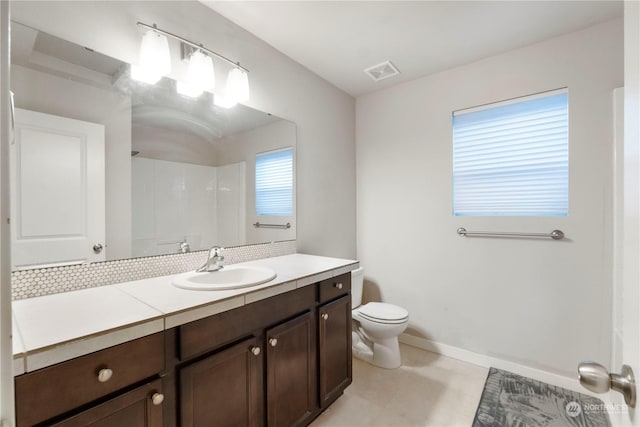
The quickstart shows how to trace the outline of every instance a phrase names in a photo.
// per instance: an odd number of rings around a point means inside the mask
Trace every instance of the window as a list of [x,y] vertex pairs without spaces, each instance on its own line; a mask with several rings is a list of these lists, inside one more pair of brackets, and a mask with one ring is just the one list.
[[471,109],[453,112],[453,212],[455,216],[567,216],[568,210],[568,92],[565,89]]
[[255,179],[256,211],[257,216],[293,216],[293,152],[292,148],[283,149],[256,154]]

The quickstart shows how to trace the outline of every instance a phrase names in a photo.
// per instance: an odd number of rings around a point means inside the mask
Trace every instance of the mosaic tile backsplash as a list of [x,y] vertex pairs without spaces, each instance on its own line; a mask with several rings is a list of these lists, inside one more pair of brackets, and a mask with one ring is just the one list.
[[[12,273],[12,298],[16,300],[124,282],[185,272],[198,268],[205,262],[208,251],[198,251],[186,253],[171,254],[140,258],[136,258],[56,267],[18,271]],[[296,253],[296,240],[226,248],[223,254],[225,258],[224,264],[231,264]]]

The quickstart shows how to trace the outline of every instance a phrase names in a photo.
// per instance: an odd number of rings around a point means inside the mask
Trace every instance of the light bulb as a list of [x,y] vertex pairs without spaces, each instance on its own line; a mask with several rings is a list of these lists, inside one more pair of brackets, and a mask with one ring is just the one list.
[[246,102],[249,98],[249,89],[248,76],[246,72],[238,68],[233,68],[228,74],[226,90],[225,94],[227,98],[233,99],[236,102]]

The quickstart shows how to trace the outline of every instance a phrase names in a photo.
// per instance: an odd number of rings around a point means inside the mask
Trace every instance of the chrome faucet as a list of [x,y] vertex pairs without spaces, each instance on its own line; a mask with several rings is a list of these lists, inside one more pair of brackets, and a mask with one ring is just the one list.
[[183,241],[179,242],[179,247],[178,252],[181,253],[186,253],[190,252],[190,246],[186,238]]
[[221,251],[225,249],[218,246],[213,246],[209,251],[208,255],[207,260],[204,265],[197,269],[196,272],[206,272],[217,271],[225,267],[220,263],[224,260],[224,256],[221,255]]

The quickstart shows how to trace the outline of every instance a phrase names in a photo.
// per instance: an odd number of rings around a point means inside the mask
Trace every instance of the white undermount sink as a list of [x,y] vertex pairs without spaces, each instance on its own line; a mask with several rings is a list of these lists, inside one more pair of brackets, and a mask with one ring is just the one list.
[[216,271],[210,272],[189,272],[180,274],[173,277],[172,284],[177,287],[190,290],[226,290],[235,289],[258,285],[273,280],[277,275],[275,271],[269,268],[253,266],[239,266],[230,265]]

